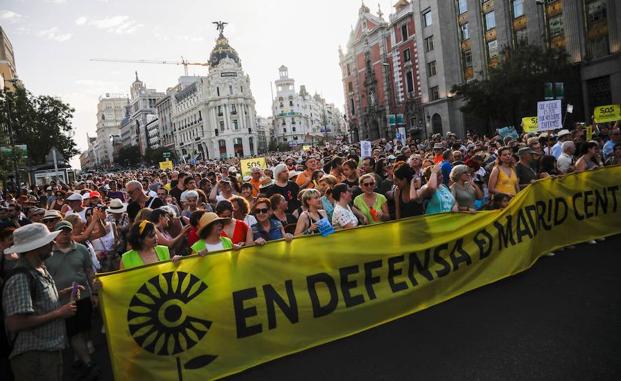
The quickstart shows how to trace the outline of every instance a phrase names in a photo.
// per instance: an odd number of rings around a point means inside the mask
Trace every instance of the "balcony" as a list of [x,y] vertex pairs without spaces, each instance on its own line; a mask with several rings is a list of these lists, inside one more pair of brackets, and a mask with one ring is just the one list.
[[483,13],[487,13],[493,10],[494,10],[495,6],[494,0],[487,0],[489,1],[484,2],[482,6]]
[[553,17],[562,13],[563,9],[562,8],[562,1],[557,1],[550,3],[546,8],[546,12],[548,17]]
[[523,15],[513,20],[513,27],[514,31],[519,31],[525,29],[527,26],[527,17]]
[[492,41],[497,39],[496,36],[496,28],[493,28],[485,33],[485,39],[487,42]]

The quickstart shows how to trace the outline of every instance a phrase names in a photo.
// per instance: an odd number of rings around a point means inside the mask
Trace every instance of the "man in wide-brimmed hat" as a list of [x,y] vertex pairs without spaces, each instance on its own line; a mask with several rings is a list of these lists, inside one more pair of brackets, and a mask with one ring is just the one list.
[[17,265],[8,278],[4,287],[2,301],[6,320],[6,327],[10,334],[10,340],[14,342],[9,358],[16,380],[62,380],[62,353],[66,340],[65,319],[76,314],[76,303],[60,304],[58,296],[71,292],[71,288],[58,291],[52,277],[43,263],[51,254],[53,241],[60,232],[50,233],[47,227],[40,223],[33,223],[15,230],[13,234],[14,244],[5,250],[5,253],[18,253],[19,257]]

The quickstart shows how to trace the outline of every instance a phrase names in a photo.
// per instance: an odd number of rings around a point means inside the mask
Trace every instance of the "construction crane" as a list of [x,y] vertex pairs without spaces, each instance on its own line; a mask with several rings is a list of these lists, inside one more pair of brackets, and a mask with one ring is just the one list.
[[209,63],[195,62],[190,62],[181,57],[181,61],[154,60],[134,60],[112,59],[108,59],[96,58],[90,59],[90,61],[103,62],[131,63],[157,64],[178,65],[183,65],[184,69],[184,74],[188,77],[188,66],[209,66]]

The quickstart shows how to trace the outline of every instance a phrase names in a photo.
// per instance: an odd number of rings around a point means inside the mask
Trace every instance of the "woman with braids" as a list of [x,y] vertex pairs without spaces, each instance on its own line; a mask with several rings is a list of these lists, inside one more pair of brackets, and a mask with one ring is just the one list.
[[[131,227],[128,238],[128,243],[133,248],[122,255],[120,268],[125,269],[142,266],[148,264],[171,260],[168,247],[161,245],[157,245],[156,226],[151,222],[147,220],[143,221],[136,223]],[[182,256],[173,256],[173,263],[177,263]]]

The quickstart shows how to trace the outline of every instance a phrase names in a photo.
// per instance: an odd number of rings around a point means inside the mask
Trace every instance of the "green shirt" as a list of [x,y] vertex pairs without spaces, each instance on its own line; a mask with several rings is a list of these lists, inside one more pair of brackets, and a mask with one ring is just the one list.
[[[371,213],[370,209],[364,199],[364,194],[356,196],[353,203],[356,208],[364,215],[365,215],[370,225],[371,224],[375,224],[381,222],[381,220],[373,217]],[[376,193],[375,201],[372,207],[375,211],[382,212],[382,207],[387,201],[386,197],[382,194]]]
[[[125,269],[142,266],[144,265],[144,262],[140,256],[139,252],[135,250],[130,250],[123,254],[121,259],[123,266]],[[155,251],[159,261],[165,261],[170,260],[170,255],[168,247],[161,245],[155,246]]]
[[[206,249],[207,247],[205,240],[201,239],[200,239],[191,246],[193,253],[197,253],[201,251]],[[222,245],[222,249],[225,250],[231,249],[233,248],[233,244],[231,240],[229,238],[225,237],[220,237],[220,240]]]
[[[55,247],[50,257],[45,260],[45,264],[49,272],[52,276],[59,291],[72,286],[73,281],[82,286],[86,289],[80,291],[80,299],[90,297],[91,290],[87,274],[92,270],[92,263],[90,251],[84,245],[73,242],[69,251],[64,252]],[[65,294],[61,299],[61,303],[69,302],[70,294]]]

